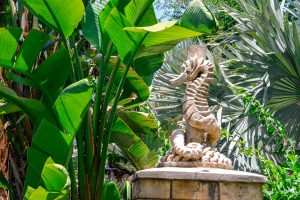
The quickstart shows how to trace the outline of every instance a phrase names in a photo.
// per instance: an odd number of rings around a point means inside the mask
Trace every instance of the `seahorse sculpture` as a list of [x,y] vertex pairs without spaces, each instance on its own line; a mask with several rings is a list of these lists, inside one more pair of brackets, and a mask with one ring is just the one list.
[[172,133],[172,138],[173,152],[168,154],[161,159],[159,166],[188,167],[212,167],[232,169],[232,164],[229,158],[220,153],[215,149],[210,147],[217,142],[220,136],[220,124],[210,110],[207,99],[209,85],[212,80],[214,66],[212,62],[208,60],[205,60],[206,56],[206,51],[205,47],[197,46],[190,46],[188,49],[188,60],[183,63],[181,67],[181,73],[178,78],[171,80],[172,85],[177,85],[185,83],[187,84],[183,101],[183,112],[186,123],[186,128],[185,132],[179,128]]

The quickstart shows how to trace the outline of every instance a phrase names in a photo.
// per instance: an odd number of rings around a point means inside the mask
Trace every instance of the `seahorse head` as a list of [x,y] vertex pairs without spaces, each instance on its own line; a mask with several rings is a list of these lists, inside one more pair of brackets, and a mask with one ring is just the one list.
[[174,85],[178,85],[183,84],[183,83],[192,81],[196,79],[202,75],[200,74],[206,73],[208,69],[207,69],[210,62],[209,60],[204,60],[204,58],[196,55],[192,56],[190,56],[187,61],[184,62],[181,67],[181,74],[176,78],[171,80],[170,82]]
[[205,79],[207,76],[210,70],[214,67],[212,63],[208,60],[206,60],[206,46],[192,45],[188,47],[187,51],[188,55],[188,59],[182,64],[181,69],[181,74],[176,78],[170,81],[173,85],[179,85],[184,83],[191,82],[200,77]]

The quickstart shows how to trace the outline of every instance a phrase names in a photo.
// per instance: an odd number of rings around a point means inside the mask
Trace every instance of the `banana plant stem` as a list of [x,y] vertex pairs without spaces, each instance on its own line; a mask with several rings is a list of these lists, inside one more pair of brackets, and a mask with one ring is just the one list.
[[121,62],[120,58],[118,58],[118,59],[114,66],[110,76],[108,85],[106,91],[106,95],[105,95],[102,109],[100,126],[99,131],[98,138],[98,142],[94,160],[93,170],[94,174],[93,178],[94,180],[92,185],[94,186],[93,189],[94,189],[93,192],[97,191],[96,186],[99,180],[98,179],[98,175],[97,177],[100,161],[99,163],[100,159],[102,144],[103,136],[107,119],[107,109],[110,98],[111,93],[114,83],[117,72]]
[[[104,128],[105,122],[106,122],[105,118],[100,118],[105,121],[101,123],[104,125],[99,127],[101,128],[98,135],[103,136],[103,143],[102,141],[97,143],[100,149],[100,153],[99,154],[95,153],[96,157],[100,156],[97,163],[97,168],[98,166],[97,172],[95,188],[95,193],[94,199],[99,200],[97,199],[102,199],[103,187],[104,183],[105,171],[105,167],[107,155],[108,146],[110,138],[112,128],[114,123],[117,106],[119,101],[124,84],[129,70],[132,63],[134,59],[134,55],[132,56],[126,66],[125,71],[120,81],[120,83],[117,89],[115,96],[114,102],[112,106],[107,124],[106,131]],[[143,15],[146,11],[152,4],[154,0],[150,1],[149,1],[145,4],[143,6],[139,13],[137,13],[137,17],[135,21],[134,22],[135,25],[138,25]],[[146,37],[147,37],[148,33],[147,33],[137,46],[135,50],[133,55],[137,53],[138,49],[138,48],[143,42]],[[105,110],[103,106],[102,111],[105,113],[104,116],[106,115],[106,108]],[[110,79],[109,84],[114,82],[114,79]],[[109,101],[109,95],[106,96],[106,101]],[[119,58],[117,62],[120,62]],[[105,134],[104,135],[104,130],[105,130]]]
[[[27,143],[26,138],[24,136],[24,132],[23,134],[22,128],[19,122],[17,121],[19,121],[21,117],[20,118],[19,116],[15,114],[11,114],[11,120],[14,126],[15,130],[14,139],[15,139],[17,144],[18,144],[20,150],[24,152],[26,152],[28,145],[26,145]],[[19,117],[19,118],[16,122],[16,117]]]
[[78,153],[78,177],[79,193],[80,199],[84,199],[86,193],[85,189],[86,181],[85,165],[84,160],[84,153],[82,132],[82,128],[76,136],[77,145]]
[[74,167],[72,159],[69,163],[69,167],[68,165],[69,171],[68,169],[71,181],[71,200],[77,200],[77,193],[76,180],[74,168]]
[[86,169],[88,176],[89,179],[91,179],[91,175],[92,167],[94,152],[94,142],[92,138],[93,138],[92,133],[90,130],[90,113],[88,112],[85,117],[84,120],[84,135],[85,148],[86,158]]
[[[83,134],[82,138],[84,137],[85,148],[86,162],[86,171],[89,175],[90,178],[91,176],[90,172],[92,168],[92,160],[94,153],[94,146],[92,138],[90,134],[89,128],[89,114],[87,113],[83,121]],[[83,72],[78,53],[78,51],[73,39],[70,39],[70,44],[71,46],[74,50],[74,54],[76,66],[76,76],[77,80],[80,80],[84,78]],[[85,151],[83,150],[82,150],[83,152]],[[83,143],[83,138],[82,141]]]
[[[88,194],[90,193],[89,188],[85,187],[88,181],[88,179],[92,176],[87,176],[87,174],[89,174],[92,165],[93,149],[93,143],[91,142],[90,133],[89,128],[88,130],[89,124],[88,117],[89,117],[88,113],[87,113],[84,118],[82,128],[76,136],[78,152],[78,171],[79,193],[80,199],[90,199]],[[74,40],[70,38],[70,46],[73,48],[74,52],[75,64],[76,62],[75,69],[75,76],[77,81],[82,79],[84,78],[80,61],[77,48],[74,42]],[[85,143],[85,147],[84,149],[83,143]],[[85,141],[83,141],[83,136],[85,139]],[[84,155],[86,155],[86,161],[84,156]]]
[[73,48],[74,52],[75,61],[76,65],[75,70],[75,76],[77,81],[82,79],[84,78],[82,70],[80,61],[77,48],[75,44],[73,39],[71,37],[69,40],[71,48]]
[[[93,110],[93,132],[94,138],[97,138],[97,135],[99,131],[99,127],[100,111],[100,105],[102,101],[102,94],[104,89],[105,77],[110,57],[112,53],[113,46],[112,43],[110,43],[108,49],[107,54],[104,59],[102,56],[101,65],[99,65],[99,75],[98,82],[96,90],[96,95],[95,102]],[[98,143],[99,142],[94,143],[97,145]]]
[[130,65],[127,65],[124,73],[121,80],[116,93],[114,102],[111,109],[108,121],[106,132],[104,135],[103,140],[100,163],[98,166],[97,181],[96,186],[96,190],[95,195],[96,193],[95,199],[101,199],[102,197],[104,180],[105,172],[105,167],[107,155],[108,146],[110,138],[112,128],[114,123],[116,110],[117,109],[117,105],[119,101],[122,89],[125,82],[128,71],[129,71]]
[[[17,27],[17,13],[16,6],[13,0],[9,0],[8,2],[10,7],[12,20],[12,25],[16,27]],[[22,11],[22,10],[21,6],[19,9]]]
[[[99,130],[99,126],[100,114],[101,114],[100,110],[100,106],[102,102],[103,99],[102,94],[104,90],[104,86],[107,69],[110,57],[112,53],[113,46],[111,42],[108,46],[108,50],[105,57],[102,57],[101,64],[99,64],[99,73],[98,82],[96,90],[96,96],[94,105],[93,110],[93,117],[92,121],[93,131],[94,145],[95,155],[92,162],[92,166],[90,170],[91,177],[90,184],[91,194],[94,195],[95,187],[96,180],[95,177],[97,173],[95,170],[96,168],[97,159],[97,155],[100,154],[97,150],[100,148],[101,151],[102,134],[98,135]],[[103,111],[103,104],[102,106],[102,113]]]
[[[117,106],[119,102],[122,90],[125,83],[128,72],[134,60],[134,56],[133,56],[132,56],[128,62],[127,61],[125,71],[121,79],[116,92],[115,97],[110,113],[107,123],[106,130],[103,128],[103,132],[105,130],[105,135],[104,132],[102,133],[103,137],[103,140],[101,154],[99,161],[97,173],[97,178],[95,194],[95,199],[97,200],[101,200],[102,198],[104,181],[105,173],[105,165],[106,163],[108,146],[112,129],[115,120],[115,116],[117,108]],[[146,33],[137,46],[135,50],[133,55],[137,54],[138,49],[148,35],[148,33]],[[121,62],[119,58],[117,62]],[[111,82],[115,80],[110,80],[110,82]],[[99,155],[96,154],[98,157],[100,154]]]
[[[12,146],[13,150],[18,157],[21,157],[22,155],[21,149],[20,148],[19,143],[16,139],[15,133],[11,133],[13,132],[9,129],[7,129],[6,134],[8,138],[8,140]],[[15,119],[13,114],[9,114],[9,118],[8,122],[10,119],[14,124]]]

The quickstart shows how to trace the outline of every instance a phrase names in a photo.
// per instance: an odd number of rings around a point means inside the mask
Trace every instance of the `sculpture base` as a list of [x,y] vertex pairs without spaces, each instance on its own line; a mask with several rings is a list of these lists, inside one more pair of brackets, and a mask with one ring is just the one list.
[[164,200],[170,199],[175,200],[193,200],[195,199],[202,200],[262,200],[262,184],[267,181],[266,177],[256,174],[231,170],[211,168],[179,168],[165,167],[163,168],[156,168],[139,171],[133,176],[133,188],[132,193],[133,200],[159,199]]

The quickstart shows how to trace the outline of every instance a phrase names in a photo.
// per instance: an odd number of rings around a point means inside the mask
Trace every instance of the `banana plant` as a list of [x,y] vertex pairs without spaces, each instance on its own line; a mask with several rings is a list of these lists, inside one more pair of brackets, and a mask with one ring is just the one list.
[[[201,33],[190,30],[180,26],[175,21],[156,24],[157,21],[154,14],[152,5],[153,1],[129,1],[126,5],[118,3],[117,1],[110,1],[102,11],[99,16],[100,26],[102,41],[102,47],[102,51],[109,54],[105,57],[109,61],[111,52],[114,46],[118,53],[118,58],[110,76],[107,88],[113,87],[115,76],[122,62],[125,66],[124,71],[121,78],[114,97],[109,116],[107,116],[107,112],[102,112],[99,130],[94,134],[98,135],[98,148],[94,151],[96,152],[95,163],[99,163],[98,168],[97,176],[91,176],[97,178],[95,184],[97,189],[94,191],[96,199],[102,195],[105,161],[109,141],[115,115],[123,86],[125,83],[128,72],[131,67],[141,76],[149,75],[139,69],[142,65],[145,68],[150,68],[153,64],[151,60],[161,56],[163,52],[170,49],[181,40],[186,38],[200,35]],[[103,84],[103,80],[99,80],[95,104],[97,107],[97,99],[102,99],[101,94],[103,90],[99,87]],[[104,102],[102,110],[107,110],[109,97]],[[107,70],[105,65],[100,67],[100,73]],[[110,91],[106,89],[106,95],[109,96]],[[155,72],[155,68],[150,71],[150,73]],[[107,118],[106,130],[104,127]],[[96,114],[94,120],[98,121]],[[102,148],[99,147],[102,142]],[[102,59],[104,63],[106,59]],[[94,127],[94,131],[98,129]]]
[[[47,158],[50,156],[58,163],[67,167],[70,157],[70,153],[72,149],[72,143],[82,121],[82,116],[86,112],[92,96],[93,86],[91,79],[84,79],[71,85],[63,90],[58,96],[57,94],[64,83],[70,74],[71,65],[68,54],[65,48],[63,47],[45,61],[36,69],[31,69],[35,61],[33,56],[37,57],[39,52],[29,51],[30,46],[38,43],[33,40],[33,36],[39,36],[47,38],[44,33],[34,30],[29,33],[20,50],[18,57],[13,61],[17,47],[21,31],[18,29],[1,29],[1,45],[11,50],[4,54],[1,60],[1,66],[21,73],[34,83],[43,93],[45,97],[45,102],[33,99],[29,99],[20,97],[12,90],[7,87],[3,84],[0,85],[0,93],[2,98],[18,110],[25,112],[33,122],[36,128],[28,154],[27,160],[28,164],[25,185],[25,189],[28,186],[35,188],[39,184],[41,176],[40,173]],[[65,69],[60,70],[62,73],[58,76],[53,76],[57,71],[57,67],[61,66],[61,62],[65,64]],[[42,42],[39,49],[40,51],[47,40],[37,40]],[[57,149],[56,145],[60,146]],[[30,55],[26,54],[28,51]]]
[[[68,167],[73,146],[73,140],[79,128],[91,100],[93,89],[93,84],[91,79],[83,79],[63,89],[67,83],[68,76],[75,80],[75,75],[70,52],[66,41],[76,27],[83,16],[84,8],[81,1],[71,1],[61,5],[45,1],[34,2],[28,1],[22,1],[32,12],[38,15],[39,19],[61,34],[65,45],[59,48],[57,52],[50,56],[40,64],[35,65],[41,53],[45,53],[45,48],[52,42],[47,34],[41,31],[36,30],[32,30],[27,34],[23,43],[19,46],[19,42],[22,32],[20,28],[1,28],[1,33],[0,46],[8,51],[1,51],[0,61],[0,65],[8,70],[13,81],[39,89],[43,95],[41,100],[31,99],[20,97],[12,90],[1,83],[1,96],[5,101],[5,103],[10,104],[14,111],[22,111],[27,114],[33,123],[35,132],[33,136],[27,157],[27,170],[23,193],[29,188],[33,189],[39,186],[41,179],[42,171],[44,164],[50,155],[55,161],[72,171],[71,167]],[[77,14],[69,15],[70,9],[78,11]],[[1,109],[4,114],[9,113],[4,105]]]
[[[4,84],[0,84],[0,95],[3,103],[0,107],[2,114],[9,114],[13,112],[23,112],[29,117],[33,124],[33,131],[27,155],[27,170],[23,192],[26,198],[31,199],[39,195],[40,199],[47,198],[46,192],[49,188],[45,181],[44,167],[49,164],[47,160],[50,156],[55,163],[62,166],[68,170],[71,182],[71,199],[78,199],[102,199],[108,146],[110,142],[114,142],[123,150],[138,169],[153,166],[157,160],[156,152],[150,150],[136,133],[149,133],[157,128],[145,114],[134,112],[130,109],[149,98],[150,94],[149,90],[154,74],[162,65],[164,52],[172,48],[182,40],[201,35],[201,30],[192,30],[176,21],[157,23],[152,0],[119,0],[84,2],[80,0],[67,0],[62,3],[50,0],[41,0],[37,1],[23,0],[19,2],[25,6],[42,24],[47,30],[52,29],[56,34],[56,39],[50,39],[49,35],[40,30],[32,30],[28,33],[24,33],[20,28],[0,28],[0,47],[7,50],[0,53],[0,65],[6,69],[10,80],[24,86],[37,89],[42,93],[42,97],[34,99],[21,96]],[[78,46],[75,42],[76,34],[81,27],[88,41],[97,48],[101,58],[97,64],[99,69],[99,75],[95,81],[91,78],[85,78],[78,53]],[[73,161],[71,158],[75,137],[77,149],[78,175],[76,175]],[[54,53],[47,49],[53,44],[57,45]],[[22,34],[25,38],[20,46],[18,42]],[[77,191],[77,178],[78,180],[78,195]],[[80,23],[84,15],[84,21]],[[68,191],[64,190],[63,195]]]

